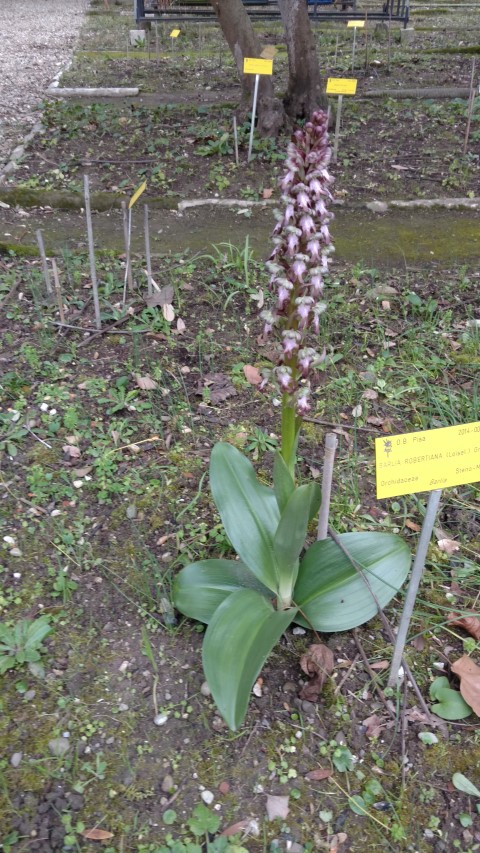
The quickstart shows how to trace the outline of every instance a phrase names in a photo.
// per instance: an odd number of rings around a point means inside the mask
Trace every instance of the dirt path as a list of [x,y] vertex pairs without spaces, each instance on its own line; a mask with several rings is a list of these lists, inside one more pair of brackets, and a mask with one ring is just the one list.
[[3,35],[0,44],[0,166],[6,161],[9,153],[35,122],[40,114],[39,105],[46,87],[72,54],[88,0],[22,0],[21,3],[0,3],[0,31]]

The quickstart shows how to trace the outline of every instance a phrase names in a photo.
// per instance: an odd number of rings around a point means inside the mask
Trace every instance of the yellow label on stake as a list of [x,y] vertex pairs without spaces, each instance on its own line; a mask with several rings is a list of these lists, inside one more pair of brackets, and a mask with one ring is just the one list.
[[357,79],[353,78],[328,78],[327,81],[326,93],[333,95],[355,95],[357,87]]
[[177,38],[180,34],[180,29],[173,29],[170,34],[170,37],[173,38]]
[[273,60],[277,53],[278,52],[276,47],[272,45],[266,45],[262,51],[261,54],[261,58],[265,59],[269,59]]
[[273,59],[244,58],[244,66],[243,70],[245,74],[266,75],[271,76],[273,73]]
[[147,181],[145,180],[137,189],[135,192],[132,196],[128,204],[128,209],[130,209],[135,203],[145,190],[147,186]]
[[377,498],[397,497],[402,495],[439,489],[476,482],[480,480],[480,421],[462,425],[385,437],[375,439],[376,476]]
[[349,20],[347,23],[347,27],[352,28],[364,28],[365,26],[365,21],[363,20]]

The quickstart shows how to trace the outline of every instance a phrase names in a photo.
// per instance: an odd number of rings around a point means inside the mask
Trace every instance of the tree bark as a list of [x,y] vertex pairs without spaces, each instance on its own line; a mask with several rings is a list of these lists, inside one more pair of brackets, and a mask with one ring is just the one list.
[[321,78],[314,37],[310,24],[308,13],[308,6],[305,0],[277,0],[285,30],[289,65],[289,78],[288,87],[284,102],[286,112],[292,119],[309,118],[316,109],[328,110],[328,101]]
[[[243,70],[244,57],[259,58],[261,47],[245,8],[241,0],[211,0],[211,4],[217,16],[223,34],[229,46],[235,61],[239,78],[242,86],[242,95],[245,101],[251,100],[255,75],[244,75]],[[284,123],[284,110],[281,101],[275,96],[271,77],[262,75],[260,79],[258,99],[258,117],[257,132],[262,136],[276,136]]]

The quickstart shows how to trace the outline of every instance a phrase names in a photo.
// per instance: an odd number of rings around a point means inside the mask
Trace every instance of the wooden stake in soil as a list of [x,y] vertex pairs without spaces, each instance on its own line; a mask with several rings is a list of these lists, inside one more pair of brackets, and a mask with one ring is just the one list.
[[324,461],[322,483],[322,498],[319,515],[317,534],[317,540],[323,540],[327,538],[328,532],[328,524],[332,483],[335,455],[338,444],[337,436],[333,433],[327,433],[325,437],[325,446]]
[[57,265],[55,259],[52,259],[52,269],[55,287],[56,298],[59,310],[59,314],[62,325],[65,324],[65,317],[64,310],[63,301],[60,282]]
[[144,229],[145,247],[147,271],[147,279],[148,297],[153,296],[152,279],[151,256],[150,245],[149,222],[149,216],[148,205],[144,204]]
[[365,73],[369,72],[368,71],[369,57],[369,50],[368,27],[368,14],[366,11],[365,16]]
[[44,276],[46,287],[47,295],[50,300],[53,293],[50,278],[47,260],[45,250],[43,238],[41,230],[36,230],[36,237],[37,243],[39,250],[42,263],[42,268]]
[[388,683],[388,687],[396,687],[410,623],[414,608],[420,582],[423,574],[428,547],[432,534],[442,492],[441,489],[430,492],[425,515],[420,535],[407,593],[396,639]]
[[474,104],[476,94],[474,81],[475,77],[476,58],[472,57],[472,67],[470,85],[470,90],[467,114],[467,124],[463,148],[463,154],[465,155],[467,151],[469,137]]
[[90,200],[89,176],[86,173],[84,176],[84,190],[85,208],[89,254],[90,268],[92,285],[95,319],[96,328],[101,332],[101,320],[97,278],[96,273],[93,233]]

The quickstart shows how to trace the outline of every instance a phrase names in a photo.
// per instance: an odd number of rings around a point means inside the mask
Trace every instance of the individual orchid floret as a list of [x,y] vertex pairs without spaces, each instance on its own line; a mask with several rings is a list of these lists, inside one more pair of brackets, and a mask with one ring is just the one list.
[[310,402],[310,386],[302,386],[297,392],[295,396],[295,408],[298,416],[302,417],[306,415],[311,409]]
[[304,261],[298,258],[298,255],[297,258],[293,263],[291,268],[293,277],[299,281],[303,281],[303,276],[307,269],[307,267]]
[[282,346],[284,355],[287,359],[293,354],[298,351],[299,345],[301,340],[301,336],[300,332],[295,330],[287,329],[282,334]]

